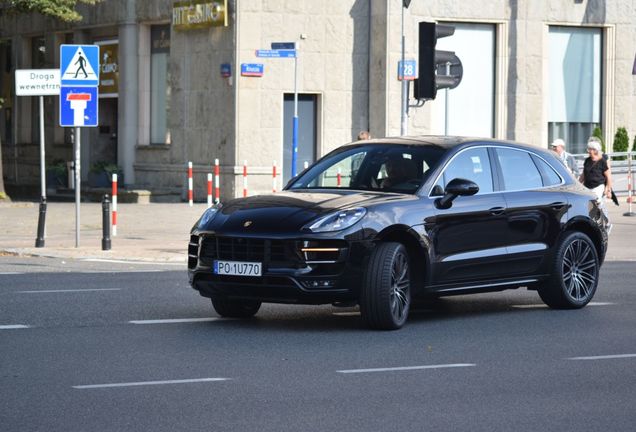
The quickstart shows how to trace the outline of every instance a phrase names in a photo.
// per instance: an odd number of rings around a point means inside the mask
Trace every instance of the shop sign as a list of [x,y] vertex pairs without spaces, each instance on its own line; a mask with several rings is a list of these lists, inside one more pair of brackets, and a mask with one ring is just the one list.
[[175,30],[188,30],[222,26],[228,26],[227,0],[193,0],[189,1],[179,1],[174,3],[172,15],[172,24]]
[[106,42],[95,42],[99,46],[100,64],[99,95],[101,97],[116,97],[118,93],[119,62],[118,59],[118,41],[108,41]]

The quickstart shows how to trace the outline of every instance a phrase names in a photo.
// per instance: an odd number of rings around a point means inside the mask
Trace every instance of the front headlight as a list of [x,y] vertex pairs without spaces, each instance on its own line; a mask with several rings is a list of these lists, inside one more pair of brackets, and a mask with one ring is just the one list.
[[213,220],[213,219],[219,211],[221,207],[221,204],[219,203],[205,210],[205,211],[199,220],[197,224],[197,228],[201,229],[211,221]]
[[356,223],[364,217],[367,211],[364,207],[350,209],[334,212],[322,217],[305,228],[310,231],[315,232],[328,232],[339,231],[350,227]]

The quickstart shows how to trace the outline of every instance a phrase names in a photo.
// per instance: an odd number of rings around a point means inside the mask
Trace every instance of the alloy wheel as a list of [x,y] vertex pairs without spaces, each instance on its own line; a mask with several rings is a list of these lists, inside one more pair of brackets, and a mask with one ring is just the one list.
[[595,255],[590,244],[581,239],[577,239],[569,244],[563,256],[562,267],[563,282],[567,293],[572,299],[578,302],[586,301],[593,292],[598,275]]
[[398,253],[395,257],[392,267],[391,274],[391,288],[390,292],[391,312],[396,321],[402,321],[408,312],[408,307],[410,300],[410,295],[409,290],[410,286],[408,257],[402,253]]

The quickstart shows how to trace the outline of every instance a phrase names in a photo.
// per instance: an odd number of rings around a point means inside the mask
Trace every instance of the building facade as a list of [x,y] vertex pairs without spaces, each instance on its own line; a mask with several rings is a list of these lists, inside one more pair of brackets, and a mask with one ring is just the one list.
[[[187,161],[194,162],[195,199],[205,200],[205,178],[216,158],[220,161],[222,199],[243,194],[242,165],[247,161],[249,176],[249,195],[272,191],[272,163],[277,160],[280,188],[291,176],[294,91],[298,93],[298,170],[335,148],[354,139],[360,130],[369,130],[373,137],[400,135],[401,83],[397,78],[397,64],[402,54],[402,18],[404,14],[405,59],[417,59],[418,21],[434,21],[455,25],[455,35],[438,40],[438,49],[454,50],[463,62],[464,75],[460,86],[408,111],[407,134],[455,134],[516,140],[546,147],[553,138],[564,138],[570,152],[580,153],[593,129],[601,126],[609,151],[616,128],[625,126],[632,136],[636,133],[634,57],[636,50],[636,4],[629,0],[495,0],[487,2],[468,2],[456,0],[414,1],[404,10],[402,0],[227,0],[168,1],[106,0],[93,7],[81,7],[82,22],[67,25],[38,15],[0,17],[0,87],[5,103],[0,112],[0,134],[5,182],[8,188],[39,185],[39,139],[37,98],[14,96],[14,69],[59,68],[59,45],[66,43],[100,45],[100,72],[99,127],[82,129],[82,180],[88,182],[91,169],[108,163],[121,166],[125,185],[183,198]],[[73,159],[73,130],[59,127],[58,97],[45,97],[46,164]],[[257,57],[256,50],[270,49],[275,42],[296,42],[298,59]]]

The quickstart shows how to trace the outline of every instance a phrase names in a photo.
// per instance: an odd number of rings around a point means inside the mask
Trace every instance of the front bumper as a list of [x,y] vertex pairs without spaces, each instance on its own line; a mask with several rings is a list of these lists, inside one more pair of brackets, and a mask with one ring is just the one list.
[[[189,247],[188,266],[190,284],[204,297],[253,300],[276,303],[320,304],[337,302],[354,301],[358,298],[366,261],[372,246],[370,242],[323,239],[281,239],[213,236],[208,234],[191,235]],[[213,270],[214,263],[216,259],[262,263],[262,277],[221,275],[215,274]]]

